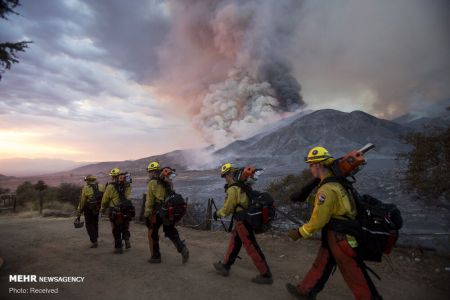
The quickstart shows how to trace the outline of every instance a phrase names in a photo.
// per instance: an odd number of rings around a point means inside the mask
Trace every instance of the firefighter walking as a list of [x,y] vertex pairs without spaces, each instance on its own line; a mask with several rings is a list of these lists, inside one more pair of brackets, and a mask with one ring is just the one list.
[[[252,279],[253,282],[261,284],[272,284],[273,280],[271,272],[264,255],[256,240],[255,235],[251,226],[246,220],[236,220],[232,232],[232,236],[223,262],[220,261],[213,264],[217,272],[223,276],[228,276],[231,267],[234,263],[243,245],[259,272],[261,273]],[[222,218],[234,213],[243,211],[250,206],[248,195],[238,186],[233,184],[238,171],[231,163],[226,163],[221,168],[221,177],[226,180],[226,197],[223,208],[215,212],[213,216],[215,220]]]
[[125,248],[127,249],[131,248],[129,226],[131,218],[134,217],[134,208],[131,204],[130,198],[131,194],[131,186],[129,182],[126,182],[126,176],[121,172],[119,168],[114,168],[109,172],[110,180],[106,187],[101,203],[101,211],[104,212],[108,207],[109,211],[109,218],[111,223],[113,238],[114,236],[114,253],[123,253],[123,240],[125,243]]
[[91,175],[87,175],[84,179],[86,185],[83,187],[81,195],[79,204],[77,208],[77,220],[79,221],[82,213],[84,213],[86,228],[88,234],[91,242],[90,248],[98,248],[98,231],[99,215],[100,203],[104,190],[104,186],[97,183],[95,176]]
[[189,258],[189,251],[186,245],[180,238],[178,231],[175,226],[175,223],[165,218],[161,209],[162,209],[167,197],[173,190],[173,179],[176,175],[175,170],[169,167],[161,168],[159,162],[151,162],[148,166],[147,170],[149,174],[150,179],[147,186],[147,191],[144,216],[146,220],[146,224],[148,229],[148,239],[150,255],[149,263],[161,263],[161,255],[159,241],[159,229],[162,225],[165,236],[171,240],[175,247],[182,257],[182,263],[185,264]]
[[334,220],[354,220],[356,216],[356,210],[355,203],[352,197],[340,183],[333,181],[326,182],[333,176],[330,167],[334,159],[324,147],[315,147],[309,151],[305,161],[308,165],[313,176],[321,180],[318,188],[311,193],[310,200],[314,200],[314,208],[310,220],[300,228],[291,230],[288,234],[294,241],[303,238],[310,238],[314,232],[321,230],[322,234],[322,244],[313,266],[302,281],[297,286],[290,284],[286,285],[287,290],[298,299],[315,299],[317,295],[323,288],[336,265],[339,269],[345,281],[351,290],[355,299],[382,299],[370,278],[364,264],[357,254],[357,242],[355,237],[335,231],[331,225]]

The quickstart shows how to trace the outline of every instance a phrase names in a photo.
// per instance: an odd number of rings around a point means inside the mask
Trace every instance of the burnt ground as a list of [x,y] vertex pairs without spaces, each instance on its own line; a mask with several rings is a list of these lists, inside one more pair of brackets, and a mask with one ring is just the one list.
[[[297,282],[310,268],[320,244],[317,240],[304,240],[293,242],[282,236],[267,234],[257,236],[274,274],[275,281],[272,286],[260,286],[249,281],[257,272],[244,250],[241,252],[242,260],[237,261],[229,277],[225,278],[215,274],[211,264],[222,258],[226,250],[229,237],[225,232],[208,232],[179,227],[182,238],[186,240],[191,254],[190,261],[185,265],[181,265],[181,257],[167,239],[162,238],[161,245],[163,264],[153,265],[147,263],[148,255],[146,229],[144,225],[133,223],[131,227],[133,248],[121,255],[112,254],[112,238],[109,221],[101,221],[100,230],[99,249],[88,249],[89,243],[85,229],[74,229],[72,218],[27,218],[15,216],[0,216],[0,255],[5,261],[0,270],[0,299],[155,299],[293,299],[284,288],[285,282]],[[450,291],[450,272],[444,269],[450,266],[450,258],[433,252],[422,252],[411,249],[395,249],[390,261],[369,265],[382,277],[381,281],[374,280],[385,299],[449,299]],[[34,274],[38,276],[85,276],[85,283],[9,283],[9,274]],[[331,278],[317,299],[353,299],[338,270]],[[12,288],[59,288],[59,294],[51,295],[9,294],[7,289]]]

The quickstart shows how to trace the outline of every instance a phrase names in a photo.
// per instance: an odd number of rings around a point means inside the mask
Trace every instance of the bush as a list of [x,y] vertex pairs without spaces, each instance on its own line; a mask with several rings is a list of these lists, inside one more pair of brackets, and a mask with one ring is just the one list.
[[414,133],[407,135],[404,139],[407,143],[412,145],[412,151],[400,155],[408,160],[407,169],[405,173],[406,184],[405,186],[408,191],[413,190],[429,204],[436,204],[438,198],[443,197],[445,204],[449,204],[450,196],[450,181],[448,178],[450,167],[450,126],[446,129],[435,129],[425,132]]
[[56,209],[63,208],[67,211],[68,203],[72,208],[77,205],[81,194],[81,187],[77,185],[68,183],[62,183],[57,187],[48,187],[45,182],[41,181],[34,185],[27,181],[17,187],[16,192],[17,205],[23,207],[28,207],[32,210],[39,210],[39,199],[42,195],[43,207]]
[[16,189],[16,197],[17,205],[20,206],[24,206],[26,203],[31,202],[35,203],[34,202],[38,201],[38,196],[37,192],[34,187],[34,186],[31,182],[27,181],[19,185]]
[[[276,202],[276,206],[281,207],[287,207],[287,211],[284,211],[292,217],[305,221],[309,220],[311,209],[309,204],[305,202],[292,203],[289,198],[291,194],[295,193],[300,191],[303,186],[310,182],[313,178],[309,170],[306,169],[296,175],[290,174],[282,178],[269,183],[265,189],[268,192],[272,195]],[[284,219],[281,215],[279,218]]]
[[303,186],[311,181],[313,177],[308,169],[304,169],[299,175],[290,174],[280,179],[278,179],[268,184],[265,190],[271,194],[278,203],[283,205],[290,204],[289,196],[293,193],[299,191]]
[[70,183],[62,183],[58,186],[57,191],[57,200],[64,203],[71,203],[75,208],[78,204],[80,199],[81,191],[82,187],[78,185]]

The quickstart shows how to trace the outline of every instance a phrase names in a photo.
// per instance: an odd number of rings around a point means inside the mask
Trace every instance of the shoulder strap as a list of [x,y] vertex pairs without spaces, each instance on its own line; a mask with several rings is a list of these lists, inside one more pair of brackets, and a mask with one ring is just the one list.
[[175,193],[173,189],[170,184],[166,181],[158,177],[154,177],[157,181],[159,183],[164,187],[166,194],[166,198],[174,193]]
[[122,203],[126,202],[127,200],[125,194],[125,186],[119,186],[119,184],[117,183],[111,183],[117,192],[118,192],[119,196],[119,202]]

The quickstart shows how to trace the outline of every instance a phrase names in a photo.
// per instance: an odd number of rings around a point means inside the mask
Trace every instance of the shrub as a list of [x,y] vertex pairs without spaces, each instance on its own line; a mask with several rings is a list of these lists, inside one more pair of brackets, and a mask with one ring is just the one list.
[[412,145],[412,151],[400,155],[408,160],[407,169],[405,173],[405,177],[406,183],[405,187],[408,191],[412,190],[416,191],[421,198],[429,204],[436,204],[438,199],[442,197],[445,203],[449,205],[450,195],[450,181],[448,178],[450,167],[450,126],[446,129],[435,129],[425,132],[418,132],[407,135],[403,138],[407,143]]
[[266,186],[265,191],[269,192],[279,204],[285,205],[290,203],[289,197],[292,193],[300,191],[300,190],[304,185],[312,180],[312,176],[309,170],[305,169],[297,175],[291,174],[276,180],[270,183]]
[[81,191],[82,187],[78,185],[70,183],[62,183],[58,186],[57,191],[57,200],[64,203],[64,202],[71,203],[74,207],[77,206],[80,199]]

